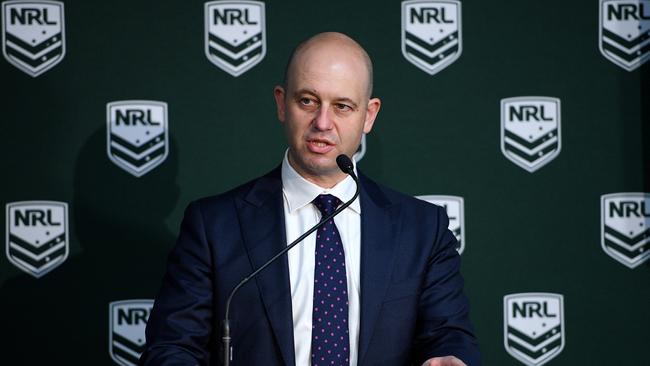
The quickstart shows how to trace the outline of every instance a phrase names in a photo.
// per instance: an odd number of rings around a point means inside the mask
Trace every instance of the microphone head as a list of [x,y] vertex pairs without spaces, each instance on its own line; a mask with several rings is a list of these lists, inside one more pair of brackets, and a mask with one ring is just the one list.
[[354,170],[353,169],[353,164],[351,160],[348,156],[344,154],[341,154],[337,156],[336,161],[338,166],[344,173],[349,174],[353,174]]

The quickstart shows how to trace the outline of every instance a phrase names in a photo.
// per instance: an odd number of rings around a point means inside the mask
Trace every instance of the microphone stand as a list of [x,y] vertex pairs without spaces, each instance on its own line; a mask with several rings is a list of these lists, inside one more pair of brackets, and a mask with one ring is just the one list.
[[312,233],[321,227],[327,222],[346,208],[358,197],[360,190],[358,178],[354,173],[353,166],[349,158],[344,155],[339,155],[336,160],[339,167],[342,171],[350,175],[353,179],[356,185],[355,193],[352,198],[338,208],[328,216],[321,218],[321,221],[303,234],[270,259],[263,265],[240,281],[238,285],[232,290],[227,300],[225,315],[222,325],[222,341],[224,349],[224,366],[229,366],[232,359],[232,352],[230,331],[229,316],[230,304],[233,297],[237,290],[276,260],[278,258],[295,246]]

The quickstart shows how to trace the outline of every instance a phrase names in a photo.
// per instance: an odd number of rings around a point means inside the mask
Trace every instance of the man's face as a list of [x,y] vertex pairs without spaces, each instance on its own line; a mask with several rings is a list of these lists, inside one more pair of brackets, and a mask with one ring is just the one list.
[[375,98],[369,100],[367,94],[368,79],[366,66],[358,54],[339,49],[313,47],[295,58],[286,90],[279,86],[275,88],[275,97],[278,109],[278,118],[283,123],[289,146],[289,160],[293,168],[306,179],[322,186],[331,187],[346,176],[338,168],[335,159],[340,154],[345,154],[350,157],[356,152],[361,138],[361,133],[370,133],[381,102]]

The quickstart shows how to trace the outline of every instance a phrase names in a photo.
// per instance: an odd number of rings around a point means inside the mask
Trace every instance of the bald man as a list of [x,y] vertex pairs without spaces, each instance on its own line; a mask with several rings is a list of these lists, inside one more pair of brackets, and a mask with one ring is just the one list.
[[[361,194],[347,208],[239,290],[231,303],[233,365],[405,365],[444,366],[481,365],[478,347],[469,318],[469,305],[465,296],[454,235],[447,229],[448,219],[443,209],[379,185],[358,172]],[[279,118],[289,144],[281,165],[266,175],[220,195],[197,200],[187,207],[178,241],[169,257],[168,268],[147,326],[147,343],[140,365],[217,365],[222,359],[219,325],[224,316],[227,297],[237,283],[342,204],[352,199],[357,188],[353,179],[338,168],[335,159],[340,153],[351,157],[358,148],[363,133],[370,133],[382,102],[372,96],[373,69],[369,56],[357,42],[340,33],[320,33],[300,44],[294,51],[286,68],[284,83],[273,90]]]

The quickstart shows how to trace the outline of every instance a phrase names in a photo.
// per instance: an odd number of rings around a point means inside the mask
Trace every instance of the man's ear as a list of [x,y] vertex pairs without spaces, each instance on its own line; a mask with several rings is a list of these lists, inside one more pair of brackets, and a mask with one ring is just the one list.
[[373,125],[381,106],[381,100],[378,98],[371,98],[368,102],[365,121],[364,120],[364,125],[363,132],[367,134],[371,131]]
[[279,86],[275,86],[274,91],[274,96],[276,104],[277,112],[277,117],[279,121],[284,122],[285,120],[285,112],[286,108],[285,99],[285,91],[283,87],[278,85]]

